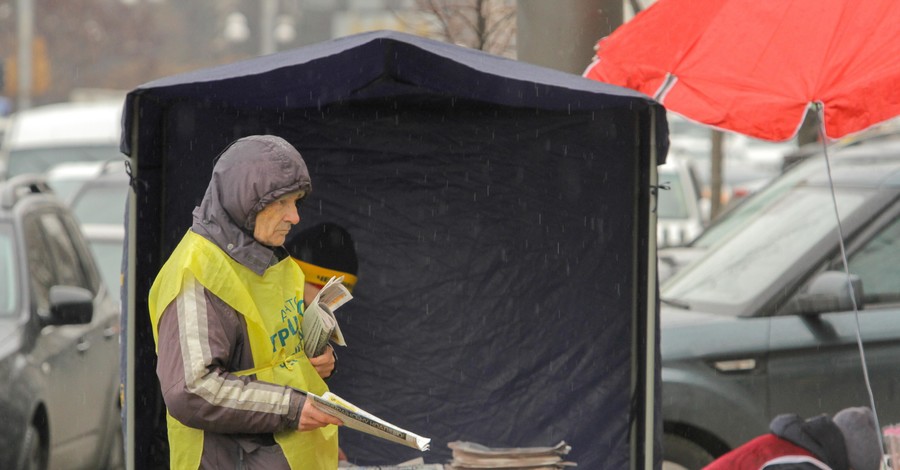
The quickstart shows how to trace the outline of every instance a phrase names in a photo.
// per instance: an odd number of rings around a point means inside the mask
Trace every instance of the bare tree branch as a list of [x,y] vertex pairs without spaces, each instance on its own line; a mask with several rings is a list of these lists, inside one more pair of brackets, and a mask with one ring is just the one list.
[[516,10],[514,0],[416,0],[416,7],[419,11],[432,18],[437,22],[435,34],[442,40],[502,55],[512,56],[513,52],[510,46],[515,33],[515,18]]

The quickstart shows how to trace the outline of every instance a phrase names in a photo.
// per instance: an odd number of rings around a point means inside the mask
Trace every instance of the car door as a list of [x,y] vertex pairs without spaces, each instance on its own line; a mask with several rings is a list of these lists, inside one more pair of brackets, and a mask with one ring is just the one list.
[[[859,275],[863,286],[864,303],[858,317],[851,311],[831,313],[814,316],[786,316],[773,319],[769,365],[771,414],[790,412],[808,416],[824,413],[832,414],[847,406],[868,406],[870,402],[857,337],[857,323],[862,340],[867,373],[872,386],[881,425],[900,421],[900,295],[900,205],[896,203],[876,217],[855,243],[848,246],[848,259],[851,273]],[[843,271],[842,263],[838,255],[827,262],[826,269]]]
[[[65,462],[67,468],[89,468],[94,462],[101,440],[101,425],[108,415],[109,401],[108,385],[99,383],[105,369],[112,369],[101,355],[110,353],[102,351],[103,335],[97,331],[97,317],[90,324],[47,326],[42,330],[39,347],[48,352],[41,366],[48,382],[47,403],[51,450],[51,463]],[[26,247],[28,253],[33,297],[39,311],[49,311],[49,289],[54,285],[78,286],[94,291],[78,256],[65,223],[59,214],[51,210],[46,210],[25,219]],[[114,349],[110,355],[115,358]]]

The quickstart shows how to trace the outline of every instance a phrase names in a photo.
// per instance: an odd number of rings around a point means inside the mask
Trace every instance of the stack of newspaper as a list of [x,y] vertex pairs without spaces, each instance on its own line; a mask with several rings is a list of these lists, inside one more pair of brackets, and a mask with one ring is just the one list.
[[447,444],[452,450],[453,459],[450,464],[449,469],[496,469],[519,470],[553,470],[576,465],[572,462],[563,461],[563,458],[572,448],[563,441],[552,447],[493,448],[474,443],[461,441],[455,441]]

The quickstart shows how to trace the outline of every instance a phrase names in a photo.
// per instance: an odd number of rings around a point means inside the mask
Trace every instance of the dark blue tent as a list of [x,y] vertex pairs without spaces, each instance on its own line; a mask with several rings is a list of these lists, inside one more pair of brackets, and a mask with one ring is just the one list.
[[[449,462],[448,441],[465,440],[492,446],[546,446],[565,440],[574,448],[568,457],[586,469],[623,469],[648,465],[653,441],[658,439],[655,392],[655,252],[650,248],[653,165],[665,157],[667,141],[664,109],[646,96],[576,76],[400,33],[374,32],[154,81],[132,90],[126,98],[122,151],[130,156],[135,192],[129,211],[127,319],[129,440],[136,468],[156,468],[165,453],[165,433],[155,375],[155,353],[147,315],[146,295],[157,271],[191,223],[191,212],[204,193],[214,158],[227,143],[246,134],[271,133],[287,138],[301,151],[310,169],[315,189],[303,208],[300,229],[325,221],[341,224],[352,234],[360,261],[355,299],[337,311],[349,347],[339,349],[338,373],[329,383],[333,391],[372,413],[434,440],[425,462]],[[341,431],[341,446],[356,464],[394,464],[418,456],[420,452],[347,429]]]

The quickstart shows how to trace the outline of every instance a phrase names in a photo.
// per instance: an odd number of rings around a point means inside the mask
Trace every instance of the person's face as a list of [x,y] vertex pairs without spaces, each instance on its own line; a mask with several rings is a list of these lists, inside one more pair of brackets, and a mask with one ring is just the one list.
[[283,245],[286,237],[292,226],[300,222],[297,202],[303,194],[301,190],[283,196],[264,207],[256,216],[254,231],[254,238],[259,242],[265,245],[274,247]]

